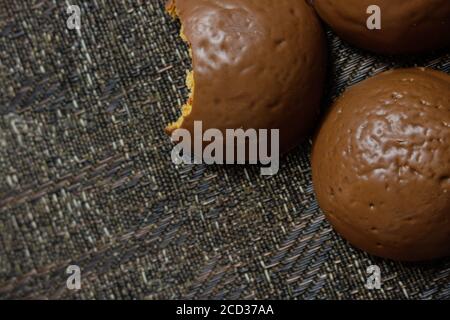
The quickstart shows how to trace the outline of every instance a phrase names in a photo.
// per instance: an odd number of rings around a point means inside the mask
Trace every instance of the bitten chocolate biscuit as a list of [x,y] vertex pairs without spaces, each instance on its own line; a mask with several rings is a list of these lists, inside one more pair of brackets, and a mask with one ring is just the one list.
[[444,73],[425,69],[401,69],[380,74],[348,89],[332,107],[316,137],[312,157],[313,181],[319,203],[335,230],[355,246],[375,255],[396,260],[412,261],[427,260],[450,255],[450,76]]
[[[378,53],[387,54],[400,54],[419,53],[442,48],[450,45],[450,0],[444,0],[315,0],[314,5],[317,11],[324,21],[331,26],[338,35],[355,46]],[[367,20],[371,15],[367,13],[369,6],[377,5],[381,10],[381,30],[370,30],[367,26]]]
[[223,132],[227,129],[280,129],[280,151],[283,153],[296,146],[305,139],[314,127],[319,114],[319,107],[323,89],[326,67],[326,43],[321,25],[313,9],[304,1],[281,0],[277,1],[267,0],[172,0],[167,6],[169,12],[180,19],[182,26],[182,36],[192,49],[193,71],[188,78],[188,85],[192,91],[191,95],[183,109],[182,116],[178,121],[167,128],[169,135],[178,128],[187,129],[193,134],[194,121],[202,121],[204,130],[215,128]]

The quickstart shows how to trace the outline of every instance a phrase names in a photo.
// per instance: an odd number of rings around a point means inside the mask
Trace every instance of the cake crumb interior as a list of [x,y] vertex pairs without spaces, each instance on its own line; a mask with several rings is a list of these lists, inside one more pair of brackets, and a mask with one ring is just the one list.
[[[189,90],[189,95],[187,101],[181,108],[181,115],[177,121],[170,124],[166,127],[166,133],[171,134],[176,130],[181,128],[185,118],[191,114],[194,96],[194,90],[195,86],[194,77],[194,72],[195,71],[191,70],[187,72],[186,85]],[[179,17],[174,1],[170,1],[167,7],[167,10],[170,15],[176,19],[180,18]],[[189,53],[192,60],[192,51],[191,46],[187,38],[184,33],[184,29],[183,24],[181,27],[180,36],[182,40],[188,44],[189,48]]]

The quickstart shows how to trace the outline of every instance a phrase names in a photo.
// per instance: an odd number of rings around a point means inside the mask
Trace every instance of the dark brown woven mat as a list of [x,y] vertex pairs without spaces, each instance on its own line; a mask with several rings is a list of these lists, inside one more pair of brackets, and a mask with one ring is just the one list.
[[[324,299],[401,298],[450,299],[450,261],[446,260],[429,265],[405,265],[375,258],[352,248],[334,233],[318,208],[313,193],[309,161],[310,143],[301,146],[282,161],[281,173],[271,178],[260,177],[258,168],[186,166],[175,167],[170,160],[171,143],[162,130],[165,125],[176,118],[187,91],[184,85],[185,73],[190,64],[186,48],[178,36],[179,26],[164,13],[162,0],[70,1],[82,8],[82,28],[79,34],[66,28],[66,1],[16,1],[0,0],[0,298],[150,298],[185,298],[230,299],[241,298]],[[346,87],[380,71],[396,66],[422,65],[450,72],[450,54],[442,53],[420,58],[393,59],[376,57],[349,47],[329,33],[332,61],[330,68],[330,88],[326,105]],[[65,269],[70,264],[80,265],[82,272],[82,290],[67,291]],[[367,266],[380,265],[383,278],[383,290],[365,290]]]

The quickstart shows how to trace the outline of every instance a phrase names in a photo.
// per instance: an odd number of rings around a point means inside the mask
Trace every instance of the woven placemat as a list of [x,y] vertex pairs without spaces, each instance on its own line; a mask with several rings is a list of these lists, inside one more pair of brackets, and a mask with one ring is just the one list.
[[[169,157],[172,145],[164,133],[165,125],[176,119],[187,92],[184,82],[190,63],[187,48],[179,38],[179,25],[164,13],[163,0],[70,1],[81,8],[81,31],[69,30],[66,25],[68,3],[60,1],[0,1],[0,298],[125,299],[200,299],[389,299],[396,298],[450,299],[450,260],[424,265],[400,264],[372,257],[351,247],[333,232],[317,205],[313,192],[309,159],[310,142],[300,146],[282,160],[280,173],[272,178],[261,177],[258,167],[175,166]],[[394,58],[373,56],[348,46],[328,31],[331,58],[329,88],[324,108],[347,87],[383,70],[400,66],[428,66],[450,73],[450,56],[448,52],[421,57]],[[382,268],[382,290],[366,290],[366,267],[375,264]],[[78,291],[67,290],[67,265],[79,265],[82,272],[82,288]]]

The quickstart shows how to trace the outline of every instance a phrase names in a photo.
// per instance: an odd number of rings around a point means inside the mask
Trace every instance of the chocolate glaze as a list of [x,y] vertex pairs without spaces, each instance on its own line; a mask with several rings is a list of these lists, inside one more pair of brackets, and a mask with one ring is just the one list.
[[316,137],[312,157],[313,179],[318,201],[335,230],[355,246],[375,255],[396,260],[413,261],[434,259],[450,254],[450,76],[444,73],[425,69],[402,69],[383,73],[348,89],[332,107]]
[[281,0],[277,1],[267,0],[174,0],[169,2],[169,8],[174,6],[183,26],[183,33],[191,46],[195,86],[192,112],[184,120],[181,127],[193,132],[193,121],[203,121],[203,129],[216,128],[221,130],[242,128],[247,129],[280,129],[280,152],[285,152],[299,144],[310,132],[316,123],[324,82],[326,63],[326,43],[320,23],[312,8],[304,1]]
[[[314,5],[319,14],[335,31],[341,37],[354,45],[377,53],[388,54],[399,54],[418,53],[441,48],[450,45],[450,0],[343,0],[315,0]],[[369,16],[366,9],[371,5],[377,5],[381,8],[382,26],[381,30],[369,30],[365,24]]]

